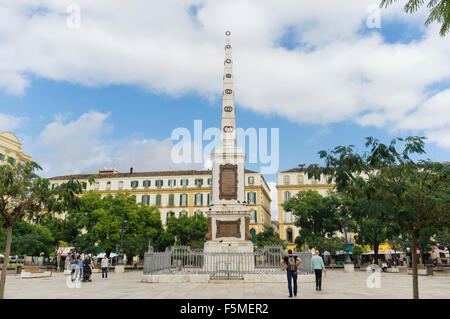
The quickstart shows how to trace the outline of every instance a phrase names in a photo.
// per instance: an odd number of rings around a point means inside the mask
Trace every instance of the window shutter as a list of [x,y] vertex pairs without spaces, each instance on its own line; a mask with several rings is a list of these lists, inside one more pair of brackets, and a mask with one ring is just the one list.
[[200,194],[200,204],[203,205],[203,194]]

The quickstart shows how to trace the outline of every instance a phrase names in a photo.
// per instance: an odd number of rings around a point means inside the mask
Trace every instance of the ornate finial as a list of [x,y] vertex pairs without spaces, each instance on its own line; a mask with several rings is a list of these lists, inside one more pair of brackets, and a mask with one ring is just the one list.
[[225,34],[226,36],[230,36],[231,34],[231,32],[230,31],[226,31]]

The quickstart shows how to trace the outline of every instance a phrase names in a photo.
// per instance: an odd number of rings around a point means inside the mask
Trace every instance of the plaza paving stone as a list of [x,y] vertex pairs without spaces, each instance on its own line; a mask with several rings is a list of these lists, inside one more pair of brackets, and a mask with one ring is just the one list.
[[[110,278],[106,280],[101,280],[101,274],[93,274],[91,283],[81,283],[81,289],[71,289],[67,287],[66,282],[67,277],[60,273],[54,273],[51,278],[23,279],[12,275],[7,277],[5,297],[11,299],[67,299],[90,298],[108,299],[112,298],[161,299],[255,299],[265,298],[270,299],[288,298],[287,283],[245,283],[237,281],[230,282],[210,283],[141,283],[142,272],[128,272],[124,274],[110,273]],[[412,298],[412,276],[404,273],[381,273],[381,288],[367,288],[366,281],[370,273],[358,272],[347,274],[340,270],[327,271],[323,284],[323,291],[317,293],[314,283],[304,283],[299,286],[298,299],[333,299],[337,298],[350,299],[371,299],[376,298],[385,299]],[[441,274],[434,276],[419,276],[420,298],[435,299],[441,298],[450,299],[450,274]]]

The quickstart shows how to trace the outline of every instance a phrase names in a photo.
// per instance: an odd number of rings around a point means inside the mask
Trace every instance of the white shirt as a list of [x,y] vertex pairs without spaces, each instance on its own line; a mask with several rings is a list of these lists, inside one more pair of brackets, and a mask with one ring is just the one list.
[[103,258],[101,261],[101,267],[104,268],[108,267],[109,259],[107,258]]

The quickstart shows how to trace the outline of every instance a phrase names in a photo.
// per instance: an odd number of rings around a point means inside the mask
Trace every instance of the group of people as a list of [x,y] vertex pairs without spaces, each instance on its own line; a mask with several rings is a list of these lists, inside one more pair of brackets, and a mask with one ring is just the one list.
[[[90,256],[88,255],[83,259],[81,254],[74,252],[71,256],[71,260],[70,262],[72,266],[72,274],[76,273],[77,268],[79,272],[79,279],[85,282],[91,282],[92,268],[93,270],[94,265],[92,261]],[[109,259],[105,253],[101,261],[102,275],[102,279],[108,279],[108,275]]]
[[[288,285],[289,295],[290,298],[297,296],[297,273],[302,261],[299,257],[294,256],[292,250],[288,250],[288,254],[281,259],[280,262],[281,266],[286,270],[287,274]],[[320,251],[316,250],[314,255],[311,260],[311,268],[315,274],[316,284],[316,291],[322,291],[322,273],[325,269],[325,266],[322,257],[319,256],[319,252]]]

